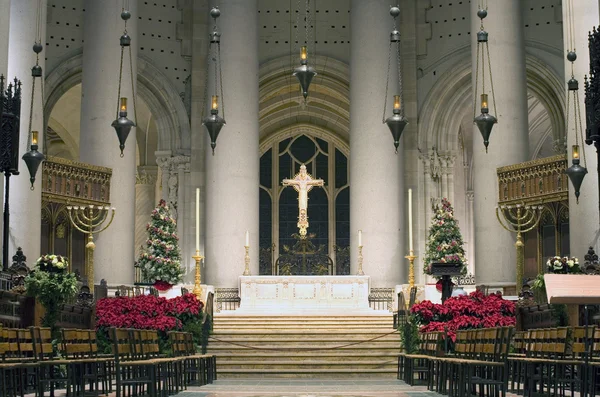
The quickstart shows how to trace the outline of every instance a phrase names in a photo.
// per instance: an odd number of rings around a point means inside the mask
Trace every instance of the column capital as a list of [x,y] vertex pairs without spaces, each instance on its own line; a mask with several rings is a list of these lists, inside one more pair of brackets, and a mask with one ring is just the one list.
[[136,185],[154,185],[157,180],[158,170],[158,166],[139,166],[137,170],[136,177]]

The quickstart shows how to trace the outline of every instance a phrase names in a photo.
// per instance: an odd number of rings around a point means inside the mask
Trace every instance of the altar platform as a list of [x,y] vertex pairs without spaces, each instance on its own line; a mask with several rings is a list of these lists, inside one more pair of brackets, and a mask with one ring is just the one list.
[[226,312],[230,315],[333,315],[381,315],[390,312],[373,310],[369,306],[368,298],[370,277],[366,276],[239,276],[240,307],[236,310]]

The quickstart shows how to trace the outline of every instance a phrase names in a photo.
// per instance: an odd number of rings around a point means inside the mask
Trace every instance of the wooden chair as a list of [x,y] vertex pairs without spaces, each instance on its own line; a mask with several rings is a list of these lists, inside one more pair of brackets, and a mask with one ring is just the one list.
[[13,329],[0,329],[0,391],[2,396],[13,397],[19,396],[23,397],[25,386],[22,375],[23,367],[19,359],[19,354],[17,334],[17,330]]
[[404,354],[404,381],[411,386],[415,385],[417,381],[425,381],[428,385],[431,381],[431,360],[435,357],[441,356],[442,350],[443,332],[430,332],[422,335],[420,342],[419,354]]
[[[50,390],[50,394],[54,396],[54,390],[63,386],[69,395],[73,389],[74,385],[72,376],[70,372],[74,361],[70,360],[56,359],[52,342],[51,328],[33,327],[30,328],[34,356],[38,366],[37,383],[38,396],[43,397],[47,388]],[[67,368],[66,375],[61,371],[61,365]]]
[[147,394],[153,397],[157,395],[157,370],[155,364],[150,360],[144,360],[143,357],[137,347],[138,340],[134,340],[133,330],[114,328],[109,328],[109,334],[113,343],[113,348],[115,367],[116,396],[120,397],[126,393],[130,396],[136,396],[142,394]]

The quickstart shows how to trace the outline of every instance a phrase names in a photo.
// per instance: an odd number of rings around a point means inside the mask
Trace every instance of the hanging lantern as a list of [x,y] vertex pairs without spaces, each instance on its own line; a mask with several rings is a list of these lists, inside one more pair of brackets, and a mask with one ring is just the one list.
[[579,145],[573,145],[572,152],[572,165],[565,172],[568,176],[572,183],[574,188],[577,204],[580,194],[580,188],[584,178],[588,171],[585,167],[580,166],[579,151]]
[[[221,34],[218,30],[217,23],[217,19],[221,13],[217,6],[211,9],[210,14],[214,21],[213,31],[210,36],[210,41],[207,72],[207,78],[205,84],[205,97],[208,103],[208,72],[211,67],[210,63],[214,61],[214,77],[215,81],[214,92],[210,101],[210,115],[202,118],[202,123],[205,127],[209,135],[213,155],[214,155],[218,136],[222,128],[226,123],[224,117],[225,116],[224,105],[220,50],[220,38]],[[221,94],[221,106],[223,110],[223,117],[219,116],[219,91]]]
[[306,101],[308,94],[308,90],[313,77],[317,74],[314,69],[308,65],[308,60],[307,47],[302,45],[300,58],[301,60],[301,65],[294,69],[293,76],[297,77],[298,81],[299,81],[304,99]]
[[[398,6],[394,6],[390,8],[390,14],[394,20],[392,32],[390,34],[390,40],[388,52],[388,65],[386,79],[386,85],[384,101],[383,117],[383,121],[388,127],[392,135],[396,154],[397,154],[401,136],[403,131],[408,123],[408,121],[404,115],[404,107],[402,106],[403,96],[403,92],[402,75],[400,59],[400,33],[397,29],[396,23],[396,19],[400,14],[400,10]],[[390,65],[392,57],[392,47],[395,43],[396,49],[396,53],[398,77],[397,84],[398,84],[399,94],[393,96],[394,100],[393,105],[393,115],[387,118],[385,117],[387,105],[387,100],[390,77]]]
[[[486,63],[488,66],[488,70],[492,96],[494,107],[494,112],[497,114],[495,107],[496,103],[494,95],[493,81],[491,72],[488,42],[488,34],[484,29],[483,20],[488,14],[481,4],[481,7],[477,14],[481,21],[481,26],[480,30],[477,34],[477,47],[476,70],[476,82],[481,77],[481,114],[476,117],[477,100],[474,101],[474,122],[477,126],[483,138],[486,154],[488,151],[489,140],[494,125],[498,122],[497,118],[489,113],[488,98],[486,91]],[[476,91],[480,88],[476,86]]]
[[34,184],[36,175],[40,165],[45,158],[43,154],[38,151],[38,131],[32,131],[31,136],[31,142],[30,151],[26,152],[22,157],[28,169],[30,176],[31,190],[34,190]]
[[[304,23],[305,29],[305,45],[300,47],[300,66],[294,68],[293,75],[298,79],[305,104],[309,92],[309,88],[312,80],[317,74],[314,68],[308,65],[308,49],[307,45],[313,42],[312,34],[310,0],[305,0],[305,19]],[[299,21],[299,9],[296,15],[296,26],[300,26]]]
[[118,99],[117,118],[110,124],[115,130],[119,141],[120,157],[124,157],[125,144],[132,127],[136,126],[135,121],[129,120],[127,117],[127,98],[121,96],[121,92],[123,69],[123,63],[125,51],[125,48],[128,48],[130,68],[131,91],[133,99],[134,116],[134,120],[137,120],[136,112],[135,91],[133,73],[133,66],[131,50],[131,38],[128,34],[127,29],[127,22],[131,17],[131,13],[127,10],[123,10],[121,14],[121,18],[124,22],[125,27],[122,35],[119,40],[121,49],[120,68],[117,97]]
[[119,115],[117,119],[113,121],[111,125],[116,131],[119,142],[119,147],[121,152],[120,156],[123,157],[124,156],[123,151],[125,147],[125,143],[131,130],[131,128],[135,126],[135,123],[127,118],[127,98],[120,98]]
[[[23,155],[22,158],[26,164],[29,172],[31,185],[30,189],[33,190],[37,172],[41,163],[46,157],[38,151],[38,138],[39,136],[38,131],[32,131],[32,126],[36,79],[41,79],[43,74],[42,68],[39,64],[39,55],[43,49],[42,46],[38,40],[33,46],[33,50],[36,55],[36,63],[31,72],[32,76],[32,93],[29,124],[29,136],[30,150]],[[43,102],[41,107],[43,110]]]

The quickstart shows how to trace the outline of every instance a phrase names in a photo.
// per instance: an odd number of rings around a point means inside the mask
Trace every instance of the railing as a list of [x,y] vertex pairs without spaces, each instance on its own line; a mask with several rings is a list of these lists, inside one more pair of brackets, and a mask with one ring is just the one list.
[[568,166],[566,155],[558,155],[498,168],[497,172],[499,188],[498,204],[507,204],[507,205],[519,203],[532,204],[536,204],[542,202],[551,202],[568,200],[568,179],[564,172]]
[[240,305],[241,299],[239,295],[239,288],[215,288],[216,312],[219,313],[223,310],[236,310]]
[[109,168],[92,165],[55,157],[49,157],[42,164],[42,197],[46,202],[76,204],[108,205],[110,201],[110,182],[113,171]]
[[394,288],[371,288],[368,298],[370,308],[377,310],[384,310],[393,311],[393,306]]

